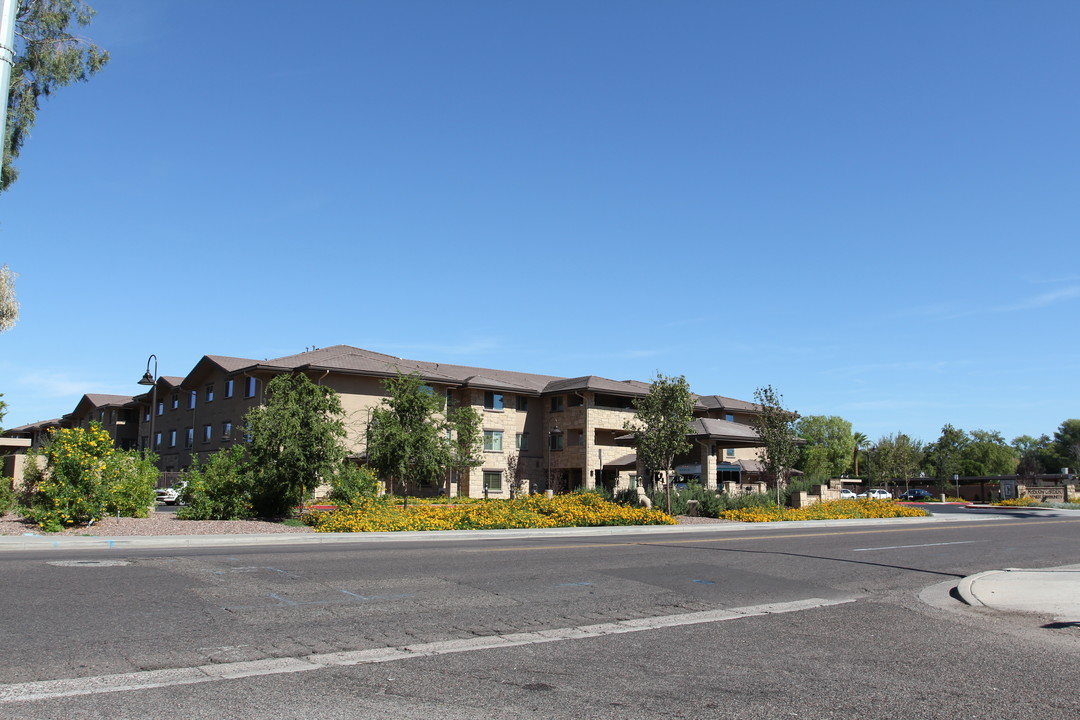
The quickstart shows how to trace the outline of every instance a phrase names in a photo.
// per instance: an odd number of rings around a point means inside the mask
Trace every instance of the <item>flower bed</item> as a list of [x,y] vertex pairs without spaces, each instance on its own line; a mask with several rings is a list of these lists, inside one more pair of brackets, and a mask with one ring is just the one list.
[[920,517],[929,515],[924,510],[899,504],[888,500],[865,499],[822,502],[800,509],[769,507],[760,507],[720,512],[720,518],[745,522],[761,522],[869,518]]
[[480,500],[461,505],[411,505],[407,509],[381,499],[366,499],[331,512],[308,512],[301,519],[318,532],[362,532],[542,528],[627,525],[674,525],[677,520],[658,510],[628,507],[609,502],[594,493],[573,493],[549,498],[543,495],[534,495],[514,500]]
[[994,506],[1013,507],[1031,507],[1042,506],[1043,503],[1026,496],[1016,498],[1008,499],[992,503]]

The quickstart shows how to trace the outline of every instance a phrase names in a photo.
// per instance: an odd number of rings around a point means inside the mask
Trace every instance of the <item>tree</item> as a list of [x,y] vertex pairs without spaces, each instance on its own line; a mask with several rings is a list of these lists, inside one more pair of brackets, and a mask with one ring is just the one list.
[[409,481],[421,484],[431,484],[439,482],[452,461],[446,435],[447,423],[440,417],[445,409],[442,401],[417,373],[399,374],[383,381],[387,395],[378,406],[371,411],[367,428],[367,444],[368,464],[384,479],[389,479],[392,494],[396,480],[403,482],[406,489]]
[[259,515],[277,517],[290,514],[296,506],[301,505],[307,492],[317,487],[338,472],[346,457],[344,415],[339,395],[332,388],[315,384],[303,373],[280,375],[267,383],[265,404],[251,409],[245,416],[246,431],[251,437],[249,452],[253,484],[253,508]]
[[659,371],[646,396],[635,400],[636,418],[624,425],[625,429],[632,432],[637,453],[645,468],[650,471],[665,470],[667,510],[671,511],[671,477],[675,456],[690,451],[692,444],[688,438],[693,417],[694,402],[685,376],[674,377],[661,375]]
[[1052,457],[1056,465],[1048,469],[1056,473],[1060,468],[1067,467],[1075,469],[1080,466],[1080,419],[1068,419],[1063,421],[1054,435],[1052,447]]
[[1015,450],[1007,444],[998,431],[973,430],[970,434],[970,438],[962,454],[962,474],[966,476],[981,476],[1010,475],[1015,473],[1019,458]]
[[782,485],[786,483],[791,470],[798,458],[798,438],[795,428],[795,423],[798,418],[798,414],[784,408],[782,395],[770,385],[757,388],[753,393],[761,412],[754,421],[763,445],[757,453],[766,474],[775,480],[778,505]]
[[1046,471],[1047,463],[1051,461],[1051,439],[1044,433],[1038,439],[1028,435],[1018,436],[1012,440],[1011,445],[1019,459],[1016,471],[1022,477],[1029,478]]
[[[460,477],[471,468],[480,467],[483,463],[483,416],[473,408],[460,406],[449,409],[447,413],[447,429],[449,429],[449,468]],[[447,473],[447,482],[451,480]]]
[[851,465],[855,446],[851,423],[837,416],[812,415],[799,418],[795,425],[798,436],[806,441],[800,452],[799,468],[810,478],[828,477],[839,477],[847,471]]
[[17,275],[10,270],[8,266],[4,265],[0,269],[0,333],[11,329],[18,320],[20,307],[15,294],[15,280]]
[[951,482],[954,475],[964,474],[964,454],[970,442],[969,436],[962,429],[954,428],[951,424],[947,424],[941,429],[941,434],[937,440],[926,447],[924,465],[930,475],[936,478],[943,484]]
[[8,113],[0,178],[0,191],[6,190],[18,177],[18,171],[13,164],[32,128],[42,99],[49,96],[57,89],[78,82],[85,82],[108,62],[109,54],[89,41],[73,34],[74,27],[84,27],[90,24],[96,12],[81,0],[21,0],[16,16],[15,33],[15,52],[7,100]]
[[854,475],[859,477],[859,454],[861,450],[866,448],[869,444],[869,439],[863,432],[855,432],[853,435],[854,446],[853,455],[853,461]]
[[923,458],[922,442],[913,439],[903,433],[882,436],[872,450],[869,470],[871,484],[878,483],[887,483],[891,480],[906,480],[915,474]]

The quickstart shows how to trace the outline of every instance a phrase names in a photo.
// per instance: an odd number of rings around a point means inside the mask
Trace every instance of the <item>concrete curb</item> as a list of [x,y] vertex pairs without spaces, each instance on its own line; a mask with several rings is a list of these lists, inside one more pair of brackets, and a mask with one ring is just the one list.
[[957,586],[957,591],[962,601],[971,606],[976,607],[986,607],[977,597],[973,591],[973,584],[977,582],[981,578],[998,574],[1004,572],[1003,570],[992,570],[981,572],[970,576],[964,577]]
[[761,532],[789,529],[858,527],[899,524],[924,524],[980,521],[992,519],[988,517],[930,516],[919,518],[856,519],[755,523],[710,523],[669,526],[628,526],[503,530],[464,530],[362,533],[295,533],[212,535],[119,536],[0,536],[0,551],[53,550],[88,550],[276,546],[305,546],[428,541],[460,541],[587,537],[610,537],[680,535],[695,533],[719,533],[741,531]]
[[961,600],[970,606],[1002,611],[1070,617],[1074,622],[1080,615],[1080,565],[1070,565],[1053,568],[1010,568],[980,572],[963,578],[956,588]]

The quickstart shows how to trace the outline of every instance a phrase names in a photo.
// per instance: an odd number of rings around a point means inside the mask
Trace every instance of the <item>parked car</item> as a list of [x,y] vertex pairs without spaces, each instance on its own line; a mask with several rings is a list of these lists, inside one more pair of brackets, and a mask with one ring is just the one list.
[[175,485],[167,488],[158,488],[156,491],[156,501],[168,505],[180,504],[180,493],[186,485],[186,481],[181,481]]
[[839,492],[841,499],[856,499],[857,497],[856,493],[849,489],[845,488],[841,488]]
[[883,489],[872,489],[865,493],[861,493],[857,495],[858,498],[883,499],[892,499],[893,497],[892,493]]
[[916,502],[924,502],[933,498],[935,496],[927,490],[922,488],[910,488],[898,497],[902,500]]

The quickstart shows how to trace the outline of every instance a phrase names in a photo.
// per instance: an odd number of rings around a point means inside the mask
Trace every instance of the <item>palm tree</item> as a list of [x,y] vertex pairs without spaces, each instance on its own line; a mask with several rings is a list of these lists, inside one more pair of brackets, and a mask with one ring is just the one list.
[[868,438],[864,433],[858,432],[853,433],[853,437],[855,444],[853,456],[854,472],[854,476],[859,476],[859,455],[860,449],[866,447],[869,442]]

